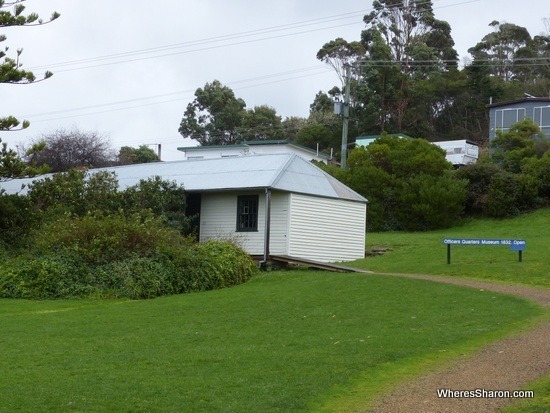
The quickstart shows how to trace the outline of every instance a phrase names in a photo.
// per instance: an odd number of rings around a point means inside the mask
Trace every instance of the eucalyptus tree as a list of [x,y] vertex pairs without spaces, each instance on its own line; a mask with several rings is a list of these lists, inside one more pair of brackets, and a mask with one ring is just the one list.
[[480,60],[490,67],[492,75],[497,76],[506,81],[512,80],[514,76],[513,66],[517,53],[526,48],[532,40],[531,36],[526,28],[510,23],[501,23],[495,20],[488,25],[494,29],[491,33],[484,36],[481,41],[468,50],[475,60]]
[[262,105],[246,110],[243,114],[241,125],[239,129],[241,141],[260,140],[284,139],[285,138],[283,129],[281,116],[277,115],[276,109],[267,105]]
[[550,93],[550,30],[533,37],[526,28],[512,23],[502,23],[494,21],[488,25],[494,29],[482,38],[476,45],[468,50],[473,57],[473,62],[486,65],[491,75],[500,79],[506,84],[505,88],[512,89],[511,82],[520,82],[522,90],[518,93],[526,92],[533,95],[546,96]]
[[220,81],[215,80],[211,83],[206,83],[205,88],[198,88],[195,92],[195,98],[193,102],[189,103],[184,113],[179,129],[179,133],[184,137],[196,140],[202,145],[213,145],[234,144],[241,140],[239,130],[242,126],[243,119],[246,105],[245,101],[236,97],[232,89],[227,86],[222,85]]
[[[457,69],[457,54],[451,34],[450,24],[435,17],[431,0],[375,0],[373,4],[373,11],[363,18],[367,28],[362,32],[361,41],[366,51],[363,61],[363,73],[366,80],[363,95],[367,107],[373,108],[382,106],[378,114],[380,130],[385,130],[389,124],[394,132],[400,132],[407,129],[405,116],[411,104],[424,105],[431,100],[412,95],[415,81],[429,80],[433,74]],[[434,102],[435,105],[441,106],[441,102]],[[438,108],[431,107],[432,112]]]

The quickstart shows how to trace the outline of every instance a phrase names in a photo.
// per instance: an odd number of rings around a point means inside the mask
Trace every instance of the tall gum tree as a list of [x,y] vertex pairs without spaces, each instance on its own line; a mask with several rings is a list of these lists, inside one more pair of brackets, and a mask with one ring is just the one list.
[[[373,11],[363,18],[367,27],[362,33],[361,38],[367,54],[363,62],[365,77],[382,86],[382,90],[392,90],[392,96],[389,102],[385,96],[373,96],[374,100],[384,101],[387,107],[381,115],[380,122],[382,130],[387,123],[394,125],[392,132],[402,132],[406,128],[405,116],[411,101],[411,90],[413,81],[430,78],[431,73],[447,71],[457,67],[457,54],[451,34],[451,29],[448,23],[435,18],[431,0],[378,0],[373,2]],[[367,95],[372,93],[367,82],[366,91]],[[381,43],[386,46],[381,57]]]

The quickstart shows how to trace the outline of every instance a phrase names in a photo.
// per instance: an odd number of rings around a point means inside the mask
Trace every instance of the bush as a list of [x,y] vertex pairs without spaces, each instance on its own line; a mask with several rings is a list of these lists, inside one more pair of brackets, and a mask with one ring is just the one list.
[[23,256],[12,260],[5,258],[0,269],[0,298],[46,299],[75,298],[119,298],[142,299],[152,298],[164,295],[210,290],[234,286],[245,282],[256,273],[257,269],[250,257],[238,247],[228,242],[211,241],[204,244],[189,244],[180,238],[180,242],[172,245],[164,245],[144,256],[130,254],[121,259],[96,265],[89,262],[70,250],[53,252],[32,256]]
[[14,247],[23,246],[27,239],[33,226],[36,225],[37,217],[29,199],[26,197],[15,195],[0,194],[0,246],[4,244],[9,247]]
[[405,230],[424,231],[440,228],[452,227],[461,217],[464,211],[464,204],[466,196],[466,181],[459,180],[449,175],[438,177],[420,174],[408,180],[404,190],[397,195],[401,205],[407,206],[398,210],[398,215],[401,228]]
[[393,137],[381,137],[366,148],[357,148],[352,151],[349,158],[349,172],[343,174],[344,182],[356,191],[367,198],[369,202],[368,208],[367,231],[391,230],[425,230],[449,227],[455,224],[463,213],[466,194],[465,188],[466,182],[455,178],[451,164],[446,161],[444,151],[423,139],[401,139]]
[[[457,176],[468,181],[467,188],[466,212],[471,215],[482,215],[495,218],[503,218],[513,216],[527,210],[535,208],[543,203],[543,199],[540,194],[544,183],[538,179],[538,169],[532,174],[514,174],[506,171],[494,163],[478,163],[462,168],[457,172]],[[538,166],[536,159],[532,165]]]
[[145,257],[154,255],[158,249],[170,244],[182,242],[182,238],[177,231],[164,227],[160,218],[155,218],[150,214],[145,213],[126,216],[122,214],[115,214],[104,217],[100,215],[87,215],[83,217],[76,217],[67,215],[55,221],[45,224],[37,233],[35,237],[35,250],[41,253],[54,250],[78,256],[89,264],[96,265],[123,260],[134,255]]
[[94,287],[88,281],[90,270],[87,266],[73,257],[61,254],[49,254],[38,257],[25,256],[6,262],[0,270],[0,298],[48,299],[73,298],[88,296],[93,293]]

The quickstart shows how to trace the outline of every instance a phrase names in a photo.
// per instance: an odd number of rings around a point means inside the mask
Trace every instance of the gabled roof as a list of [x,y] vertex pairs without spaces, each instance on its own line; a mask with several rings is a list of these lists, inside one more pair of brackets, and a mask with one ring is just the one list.
[[[115,172],[121,189],[137,184],[140,180],[159,175],[164,180],[173,181],[183,185],[186,190],[190,192],[271,189],[312,195],[321,197],[343,199],[359,202],[367,202],[366,199],[314,165],[295,154],[274,154],[270,155],[252,155],[244,157],[222,158],[151,163],[96,169],[87,172],[96,173],[100,171],[110,171]],[[21,184],[28,184],[41,177],[26,179],[17,179],[0,183],[0,188],[4,188],[8,194],[20,192]]]

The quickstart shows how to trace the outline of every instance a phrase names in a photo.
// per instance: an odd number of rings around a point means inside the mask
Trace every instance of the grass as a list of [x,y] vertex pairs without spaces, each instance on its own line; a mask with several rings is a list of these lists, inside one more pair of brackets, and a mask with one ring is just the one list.
[[[370,257],[354,262],[349,265],[368,269],[377,272],[411,273],[455,276],[492,281],[513,283],[550,288],[550,255],[548,251],[550,244],[550,207],[514,219],[502,220],[481,219],[470,221],[459,227],[443,230],[420,233],[400,233],[392,232],[367,234],[367,250],[378,246],[392,249],[382,256]],[[507,246],[452,246],[452,263],[448,266],[446,246],[442,243],[444,238],[502,238],[525,239],[527,243],[523,256],[523,262],[519,262],[517,252],[511,252]]]
[[525,387],[525,390],[533,390],[535,394],[535,399],[527,399],[518,401],[514,403],[502,410],[502,413],[546,413],[550,412],[550,376],[545,377]]
[[0,300],[0,412],[52,412],[167,412],[174,411],[213,412],[236,412],[251,411],[274,412],[329,410],[342,395],[351,404],[353,391],[361,390],[361,405],[401,377],[412,374],[431,363],[438,363],[460,352],[479,346],[529,322],[541,312],[538,307],[516,298],[478,290],[417,280],[358,274],[337,274],[315,271],[289,271],[264,274],[243,285],[229,289],[140,301],[46,301]]

